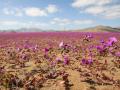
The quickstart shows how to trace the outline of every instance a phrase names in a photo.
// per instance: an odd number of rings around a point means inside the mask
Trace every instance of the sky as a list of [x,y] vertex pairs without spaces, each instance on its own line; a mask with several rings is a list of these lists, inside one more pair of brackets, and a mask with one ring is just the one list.
[[71,29],[78,29],[92,27],[99,25],[109,26],[116,27],[120,27],[120,0],[0,0],[0,30],[18,29],[21,28],[38,28],[46,30],[52,30]]

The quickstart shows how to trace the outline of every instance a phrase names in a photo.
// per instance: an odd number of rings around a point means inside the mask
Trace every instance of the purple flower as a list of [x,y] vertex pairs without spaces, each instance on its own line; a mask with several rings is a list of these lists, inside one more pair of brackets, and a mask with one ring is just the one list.
[[88,63],[89,65],[93,63],[93,60],[92,59],[88,59],[87,61],[87,65]]
[[100,40],[100,44],[101,42],[102,44],[106,42],[104,40]]
[[117,42],[117,38],[115,37],[111,37],[110,36],[109,41],[114,43]]
[[93,36],[94,35],[90,34],[86,36],[88,39],[93,38]]
[[44,51],[46,53],[50,50],[47,48],[45,48]]
[[4,67],[0,67],[0,73],[4,73],[5,71],[5,67],[3,66]]
[[57,62],[61,61],[61,59],[62,58],[58,57],[56,59]]
[[38,48],[38,45],[34,45],[36,46],[32,46],[31,49],[31,50],[35,52]]
[[62,48],[64,46],[64,42],[62,42],[64,41],[60,42],[59,47],[60,48]]
[[21,58],[24,60],[27,60],[28,58],[29,57],[25,54],[22,54]]
[[109,41],[106,43],[106,47],[107,45],[108,47],[113,45],[113,42]]
[[29,44],[25,44],[24,47],[25,49],[29,49],[30,48]]
[[96,47],[98,51],[103,51],[103,47],[102,46],[98,46]]
[[93,62],[93,60],[91,59],[86,60],[88,59],[82,59],[82,64],[85,65],[91,65]]
[[106,44],[107,46],[111,46],[118,41],[117,40],[115,37],[110,37],[108,42]]
[[82,59],[81,62],[82,60],[82,64],[86,64],[86,59]]
[[18,47],[17,50],[18,52],[22,49]]
[[26,39],[24,46],[25,49],[29,49],[30,47],[29,41],[27,40]]
[[115,55],[115,56],[120,57],[120,52],[116,52]]
[[97,46],[98,53],[99,52],[102,56],[103,52],[104,54],[106,50],[106,46]]
[[64,59],[64,64],[67,65],[69,64],[69,60],[67,56],[65,56]]

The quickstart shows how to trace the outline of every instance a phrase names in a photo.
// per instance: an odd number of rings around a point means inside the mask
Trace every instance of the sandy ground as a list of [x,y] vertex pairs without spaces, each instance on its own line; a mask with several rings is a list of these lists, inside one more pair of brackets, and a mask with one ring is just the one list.
[[[40,48],[36,51],[35,52],[30,49],[25,49],[25,48],[20,51],[16,51],[15,44],[15,42],[9,43],[7,41],[7,44],[11,44],[10,47],[4,48],[0,48],[0,68],[5,67],[2,69],[0,69],[0,90],[116,90],[120,90],[120,57],[113,56],[113,55],[109,53],[106,55],[100,56],[96,50],[96,49],[92,51],[94,55],[92,64],[82,64],[82,59],[84,58],[89,59],[89,55],[88,57],[89,52],[87,49],[82,52],[86,52],[84,56],[80,49],[88,47],[92,44],[93,45],[97,45],[98,41],[95,39],[90,42],[83,42],[81,38],[81,40],[72,39],[74,40],[68,38],[64,38],[67,43],[71,44],[77,48],[77,51],[73,51],[70,49],[64,50],[58,47],[58,43],[59,44],[61,40],[57,39],[60,37],[55,36],[57,37],[51,39],[54,41],[49,42],[48,38],[41,39],[35,38],[31,38],[31,40],[30,41],[35,43],[40,42],[36,44],[38,44]],[[11,84],[10,80],[14,79],[14,78],[22,81],[23,85],[19,86],[20,85],[12,86],[15,88],[8,88],[8,86],[10,87],[11,85],[6,86],[8,85],[5,83]],[[54,47],[47,52],[47,56],[44,55],[46,55],[43,50],[45,48],[49,46],[48,43],[51,43],[52,42]],[[64,55],[68,56],[69,62],[65,64],[64,63],[65,59],[63,58],[63,54]],[[24,60],[19,57],[23,54],[29,55],[28,56],[28,58]],[[115,51],[120,51],[120,48],[119,48],[112,50]],[[61,60],[56,62],[57,57],[61,58]],[[119,47],[120,43],[120,42],[116,43]],[[22,45],[25,41],[20,41],[22,43]],[[31,87],[35,87],[33,88],[31,89]],[[9,41],[8,37],[7,40]],[[2,40],[1,43],[3,42]],[[19,41],[19,37],[18,40]]]

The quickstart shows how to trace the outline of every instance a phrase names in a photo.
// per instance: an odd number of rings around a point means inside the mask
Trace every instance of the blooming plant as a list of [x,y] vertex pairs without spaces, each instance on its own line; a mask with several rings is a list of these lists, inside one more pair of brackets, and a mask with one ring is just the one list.
[[84,90],[85,88],[88,90],[94,89],[95,90],[99,90],[104,87],[108,90],[110,89],[107,87],[115,88],[112,90],[119,90],[120,88],[120,80],[119,76],[120,72],[120,33],[105,33],[71,32],[41,32],[39,33],[0,33],[0,90],[55,90]]

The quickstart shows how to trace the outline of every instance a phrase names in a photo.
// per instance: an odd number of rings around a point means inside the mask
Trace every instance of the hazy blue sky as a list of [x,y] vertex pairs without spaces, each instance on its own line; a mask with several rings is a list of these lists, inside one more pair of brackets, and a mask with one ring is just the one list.
[[62,29],[64,28],[69,29],[73,29],[84,28],[99,25],[115,26],[114,27],[120,26],[120,0],[0,0],[0,29],[13,29],[25,27],[29,28],[34,27],[45,29]]

